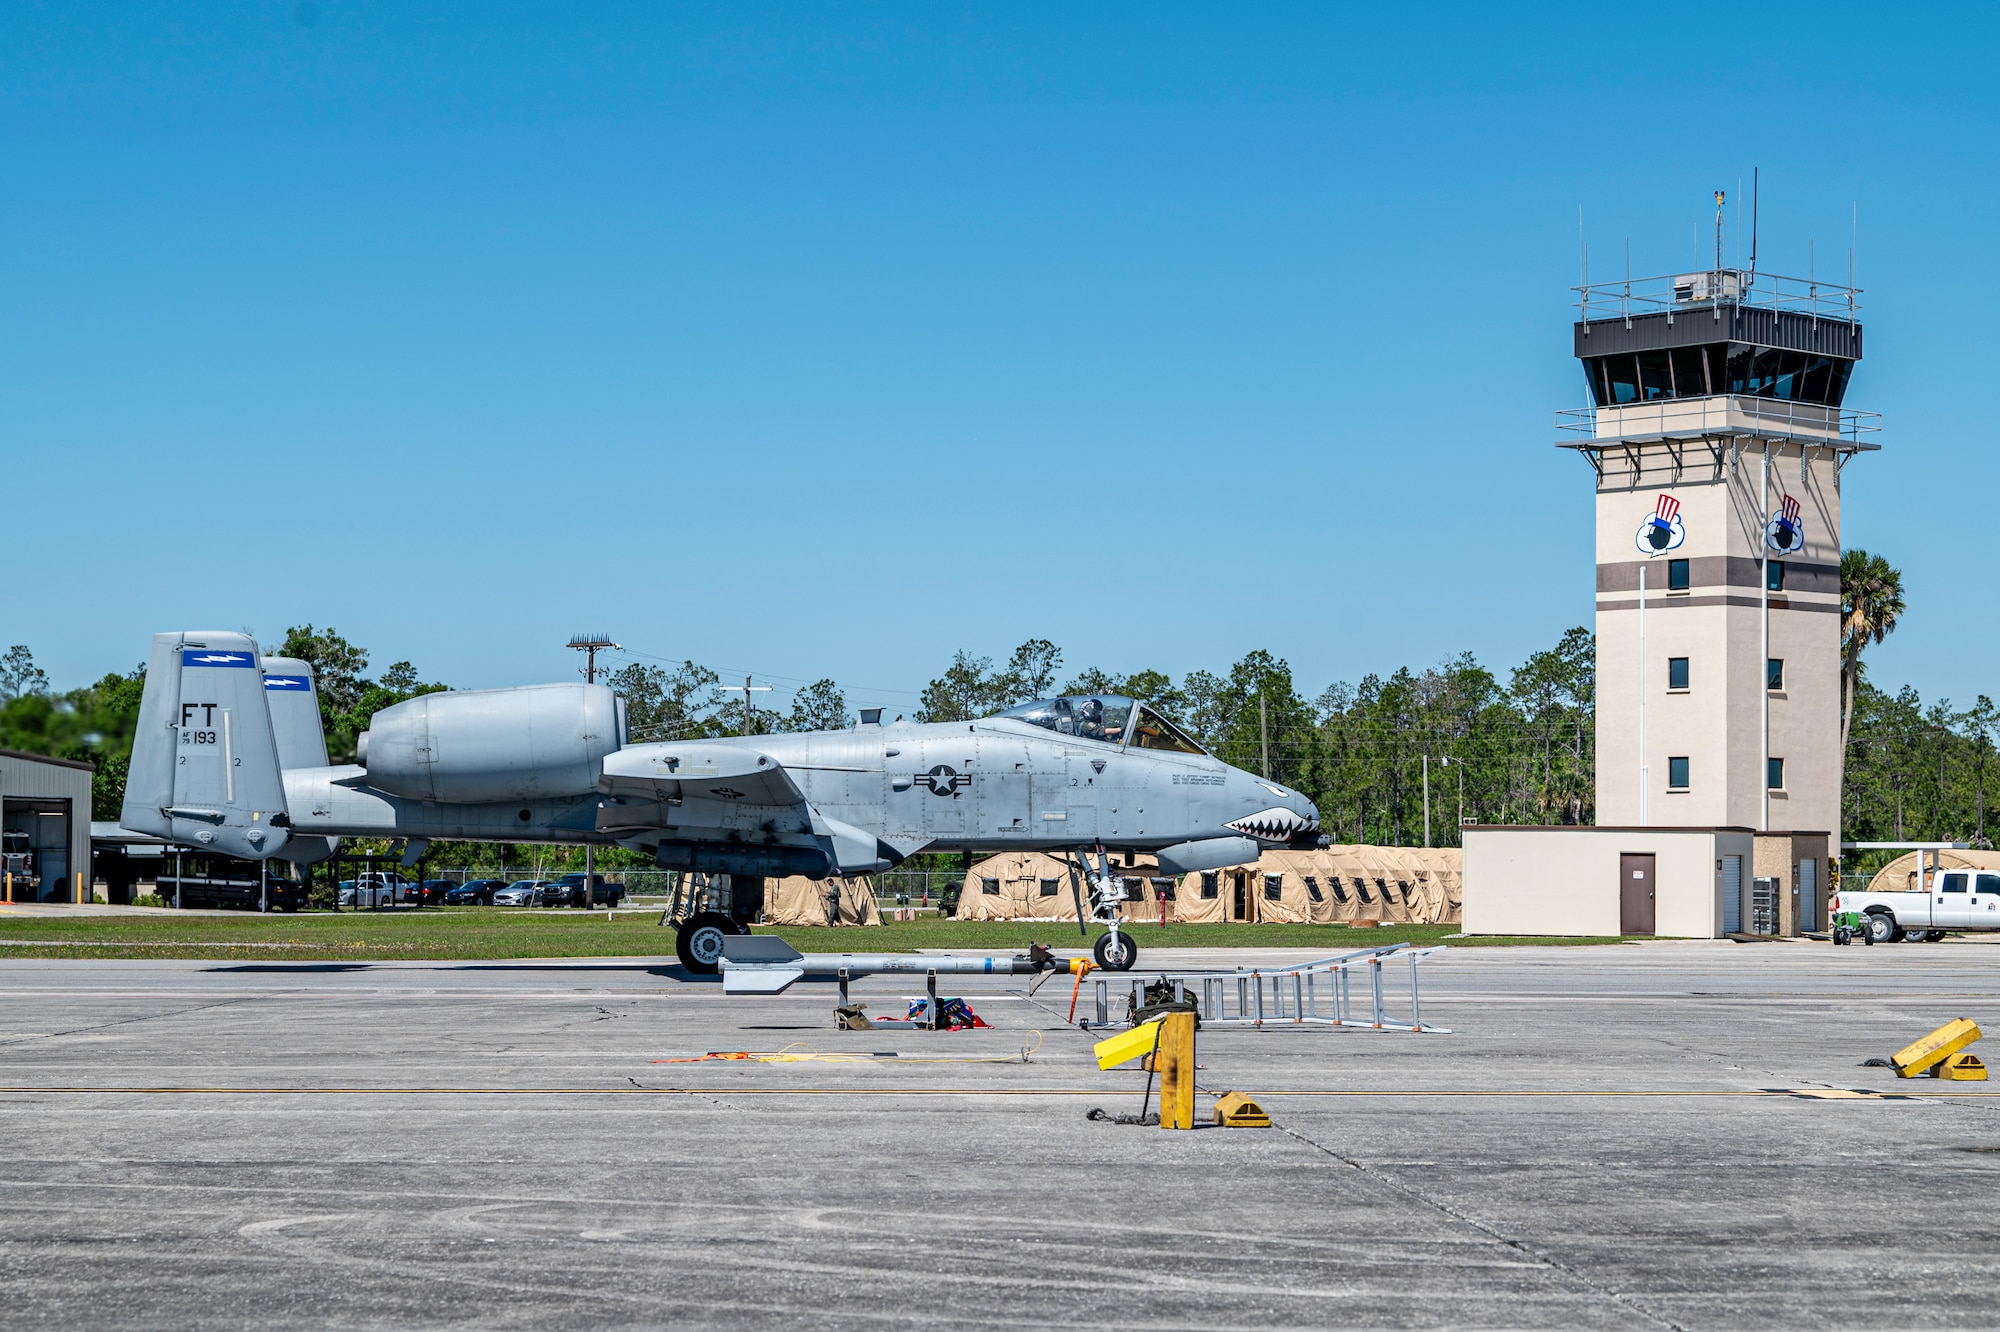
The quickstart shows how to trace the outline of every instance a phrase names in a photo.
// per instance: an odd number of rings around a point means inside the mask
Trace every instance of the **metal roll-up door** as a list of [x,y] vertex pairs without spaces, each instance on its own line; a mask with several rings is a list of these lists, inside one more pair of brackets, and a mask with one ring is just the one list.
[[1737,933],[1741,931],[1742,894],[1742,857],[1738,855],[1723,856],[1723,894],[1724,918],[1723,927],[1725,933]]

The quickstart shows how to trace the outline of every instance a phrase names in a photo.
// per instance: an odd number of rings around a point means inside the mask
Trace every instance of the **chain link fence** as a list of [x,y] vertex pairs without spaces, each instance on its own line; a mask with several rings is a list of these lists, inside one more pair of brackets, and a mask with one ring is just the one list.
[[[935,908],[946,893],[961,888],[965,877],[962,871],[934,870],[893,870],[868,877],[879,908],[886,909],[894,907]],[[599,870],[599,876],[605,883],[622,885],[629,903],[642,898],[672,901],[683,877],[682,871],[639,868]],[[444,869],[429,872],[428,877],[455,885],[473,881],[490,880],[539,882],[572,871],[551,869],[538,876],[522,866],[487,866]],[[704,876],[694,876],[699,882],[688,887],[707,887]]]

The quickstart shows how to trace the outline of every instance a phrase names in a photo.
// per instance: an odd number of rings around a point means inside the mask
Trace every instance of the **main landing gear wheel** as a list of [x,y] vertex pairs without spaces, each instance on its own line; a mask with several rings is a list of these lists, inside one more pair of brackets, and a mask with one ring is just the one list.
[[719,912],[699,912],[677,927],[676,952],[681,965],[692,974],[713,975],[718,973],[724,938],[746,932],[729,916]]
[[1898,931],[1893,917],[1884,912],[1870,912],[1867,921],[1868,937],[1870,944],[1893,942]]
[[1108,933],[1098,938],[1093,947],[1094,958],[1099,968],[1110,971],[1130,971],[1136,963],[1138,948],[1128,935],[1121,933],[1115,935]]

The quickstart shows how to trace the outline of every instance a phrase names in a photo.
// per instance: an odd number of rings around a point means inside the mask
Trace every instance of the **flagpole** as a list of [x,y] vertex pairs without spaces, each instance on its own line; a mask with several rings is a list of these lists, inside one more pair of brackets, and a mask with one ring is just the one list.
[[[1757,667],[1762,685],[1759,690],[1760,706],[1761,763],[1757,779],[1762,791],[1759,831],[1769,831],[1769,660],[1770,638],[1769,603],[1769,545],[1760,523],[1757,538],[1759,551],[1762,658]],[[1762,501],[1759,512],[1768,522],[1770,457],[1771,439],[1765,438],[1762,459]]]
[[1649,827],[1648,808],[1648,768],[1646,762],[1645,735],[1646,661],[1645,626],[1646,584],[1647,566],[1643,561],[1639,568],[1639,597],[1638,604],[1639,658],[1638,750],[1639,764],[1639,826]]

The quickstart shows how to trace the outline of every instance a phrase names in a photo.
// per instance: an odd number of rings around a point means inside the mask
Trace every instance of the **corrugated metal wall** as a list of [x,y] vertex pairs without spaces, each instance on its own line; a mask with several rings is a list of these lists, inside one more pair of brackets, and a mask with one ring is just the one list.
[[0,799],[66,799],[70,804],[68,894],[59,895],[59,900],[77,901],[77,874],[82,873],[82,900],[90,901],[91,849],[90,835],[92,773],[90,767],[12,751],[0,751]]

